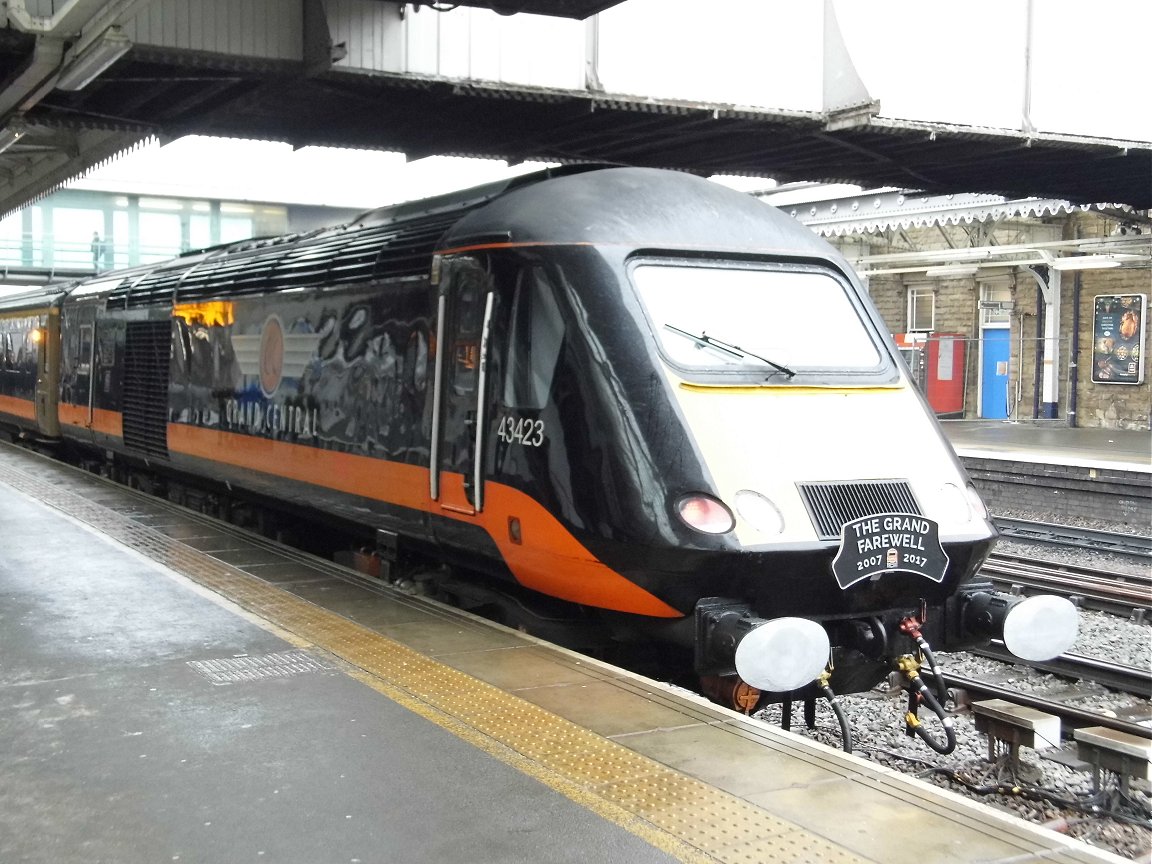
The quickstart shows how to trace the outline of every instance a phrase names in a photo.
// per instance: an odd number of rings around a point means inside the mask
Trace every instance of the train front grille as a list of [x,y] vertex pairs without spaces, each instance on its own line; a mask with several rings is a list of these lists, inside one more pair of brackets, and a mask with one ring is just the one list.
[[796,484],[819,536],[823,540],[839,539],[843,524],[859,518],[879,513],[894,512],[920,515],[921,511],[907,482],[900,480],[881,481],[856,481],[848,482],[830,481]]

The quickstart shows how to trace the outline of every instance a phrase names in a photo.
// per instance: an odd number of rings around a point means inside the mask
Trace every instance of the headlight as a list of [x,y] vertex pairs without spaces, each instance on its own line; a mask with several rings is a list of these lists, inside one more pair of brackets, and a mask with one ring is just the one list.
[[684,523],[696,530],[710,534],[722,534],[731,531],[735,524],[734,517],[724,504],[712,496],[697,493],[685,496],[678,501],[676,507],[678,514]]
[[784,519],[779,510],[770,499],[760,493],[750,490],[739,490],[734,497],[735,509],[741,517],[753,527],[766,534],[780,534],[784,527]]
[[976,489],[973,483],[969,482],[966,487],[966,494],[973,511],[981,519],[988,519],[990,514],[980,495]]

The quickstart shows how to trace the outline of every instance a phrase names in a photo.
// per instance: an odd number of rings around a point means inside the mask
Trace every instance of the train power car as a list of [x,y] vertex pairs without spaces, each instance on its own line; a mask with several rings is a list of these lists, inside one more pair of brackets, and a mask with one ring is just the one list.
[[1024,656],[1056,655],[1075,637],[1076,612],[1054,598],[1011,599],[972,579],[996,538],[983,505],[912,381],[859,279],[835,250],[793,219],[750,197],[689,175],[649,168],[563,169],[372,212],[341,228],[209,250],[0,305],[0,424],[96,453],[132,470],[207,481],[338,517],[371,530],[396,573],[413,566],[432,581],[559,600],[616,633],[680,646],[702,679],[740,683],[743,700],[786,699],[819,686],[846,693],[872,687],[918,644],[947,649],[998,637]]

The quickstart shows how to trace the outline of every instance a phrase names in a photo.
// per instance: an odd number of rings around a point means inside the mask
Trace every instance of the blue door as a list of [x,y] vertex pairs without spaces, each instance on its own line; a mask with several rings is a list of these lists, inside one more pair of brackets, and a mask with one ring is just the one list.
[[1006,328],[988,329],[982,330],[981,397],[981,417],[987,419],[1004,419],[1008,417],[1008,374],[1010,351],[1010,330]]

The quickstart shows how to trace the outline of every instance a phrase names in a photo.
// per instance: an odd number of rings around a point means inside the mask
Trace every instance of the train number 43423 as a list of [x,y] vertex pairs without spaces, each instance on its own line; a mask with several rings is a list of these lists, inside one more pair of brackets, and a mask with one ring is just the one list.
[[507,416],[501,419],[496,435],[504,443],[518,443],[524,446],[537,447],[543,444],[545,437],[545,426],[542,420]]

